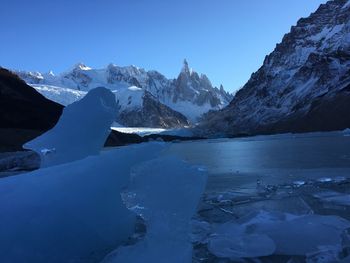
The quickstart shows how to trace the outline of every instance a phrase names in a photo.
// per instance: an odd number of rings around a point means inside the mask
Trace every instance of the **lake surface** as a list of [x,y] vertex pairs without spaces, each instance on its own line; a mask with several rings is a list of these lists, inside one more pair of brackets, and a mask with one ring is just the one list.
[[[166,154],[176,154],[192,164],[205,166],[209,173],[206,190],[194,218],[195,231],[193,262],[209,263],[218,262],[282,262],[337,262],[350,260],[350,255],[341,253],[350,247],[344,241],[350,239],[348,232],[343,232],[332,241],[330,235],[340,229],[342,224],[350,224],[350,136],[344,132],[327,132],[329,133],[291,134],[232,139],[206,140],[171,144]],[[257,234],[261,234],[273,240],[273,245],[269,249],[276,249],[273,253],[257,254],[255,248],[262,248]],[[246,250],[245,257],[253,259],[228,260],[236,253],[241,253]],[[326,226],[331,229],[329,233],[322,227]],[[310,240],[301,244],[300,240]],[[287,218],[298,218],[293,221]],[[260,233],[258,229],[263,229]]]
[[207,187],[207,191],[224,191],[228,190],[241,191],[253,191],[256,187],[257,183],[274,184],[290,183],[300,180],[315,180],[327,177],[333,178],[350,176],[350,136],[342,132],[327,132],[329,133],[292,134],[265,136],[260,136],[248,138],[208,140],[172,144],[168,152],[170,154],[175,154],[180,156],[187,161],[194,164],[207,166],[209,175]]

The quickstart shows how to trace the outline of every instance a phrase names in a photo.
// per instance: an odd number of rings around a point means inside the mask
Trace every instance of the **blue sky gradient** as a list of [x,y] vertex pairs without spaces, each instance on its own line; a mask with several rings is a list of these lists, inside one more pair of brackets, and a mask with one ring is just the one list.
[[275,46],[297,21],[301,17],[307,16],[327,0],[156,0],[62,0],[58,1],[40,0],[25,1],[21,0],[1,0],[0,15],[1,19],[0,66],[16,69],[46,72],[50,70],[59,73],[70,68],[74,64],[82,62],[91,67],[101,68],[110,63],[121,65],[135,65],[149,70],[154,68],[170,78],[177,77],[185,57],[191,66],[198,72],[207,74],[215,86],[222,83],[227,90],[233,91],[244,85],[252,73],[260,67],[265,56],[273,50]]

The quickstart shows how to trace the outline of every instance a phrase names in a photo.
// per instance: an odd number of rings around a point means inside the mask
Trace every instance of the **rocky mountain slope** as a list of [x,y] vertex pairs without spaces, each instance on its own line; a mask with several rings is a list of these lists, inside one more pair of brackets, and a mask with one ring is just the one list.
[[232,99],[232,95],[226,92],[222,86],[219,88],[213,87],[206,75],[201,75],[190,69],[185,59],[182,70],[177,79],[168,79],[157,71],[146,71],[135,66],[121,67],[111,64],[102,69],[92,69],[82,64],[77,64],[71,70],[55,76],[52,72],[44,74],[37,72],[16,72],[20,77],[48,98],[66,105],[84,96],[90,89],[102,86],[111,89],[115,94],[120,105],[120,110],[117,118],[123,125],[130,126],[128,125],[159,127],[183,127],[196,122],[201,115],[211,110],[217,110],[222,108],[228,104]]
[[60,105],[47,99],[35,90],[29,86],[17,76],[6,69],[0,68],[0,151],[5,150],[15,150],[20,149],[23,143],[37,136],[43,132],[53,127],[56,123],[62,112],[63,106]]
[[64,107],[59,104],[51,101],[47,99],[38,92],[29,86],[18,77],[6,69],[0,68],[0,128],[16,128],[25,129],[46,130],[54,126],[58,119]]
[[266,57],[262,67],[254,73],[246,84],[235,96],[231,103],[224,109],[215,113],[209,113],[200,126],[209,134],[224,134],[229,135],[286,132],[300,132],[337,130],[350,127],[350,0],[333,0],[321,5],[317,10],[308,17],[300,19],[297,23],[276,47],[274,51]]

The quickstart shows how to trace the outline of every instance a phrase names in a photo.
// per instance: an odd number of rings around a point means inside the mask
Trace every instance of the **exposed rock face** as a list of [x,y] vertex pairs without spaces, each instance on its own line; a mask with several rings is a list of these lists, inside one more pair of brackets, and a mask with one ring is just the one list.
[[27,141],[34,138],[54,126],[62,113],[63,106],[51,101],[47,99],[27,84],[17,76],[6,69],[0,68],[0,151],[10,151],[22,149],[22,145]]
[[313,13],[307,18],[302,18],[298,22],[276,47],[274,51],[266,57],[262,67],[255,73],[251,77],[247,84],[237,93],[228,107],[215,113],[210,113],[202,124],[208,133],[223,133],[231,135],[246,133],[247,134],[283,132],[299,132],[336,130],[350,127],[350,64],[350,2],[346,0],[334,0],[320,6],[317,11]]
[[[161,108],[167,108],[167,118],[169,119],[170,108],[174,112],[180,113],[193,123],[197,122],[199,117],[210,110],[217,110],[222,108],[228,104],[232,99],[232,95],[225,91],[223,87],[219,88],[213,87],[208,78],[204,75],[200,75],[194,71],[189,69],[187,61],[184,62],[183,68],[177,79],[168,79],[157,71],[148,71],[134,66],[122,67],[112,64],[103,69],[92,69],[82,64],[78,64],[68,71],[56,76],[51,73],[45,74],[34,72],[18,72],[19,76],[48,98],[57,101],[65,100],[68,102],[78,98],[75,92],[68,90],[80,90],[83,97],[85,91],[98,87],[105,87],[115,92],[117,98],[120,102],[122,119],[130,112],[129,101],[119,96],[135,97],[134,92],[129,92],[131,87],[136,87],[152,95],[159,105],[162,104]],[[146,115],[154,118],[154,113],[146,113],[146,109],[137,108],[132,110],[139,112],[141,111],[145,113],[143,117],[144,123],[137,122],[140,126],[153,125],[150,127],[155,127]],[[176,128],[183,120],[176,119],[179,114],[174,114],[174,120],[165,122],[165,127],[172,127],[168,125],[174,123]],[[62,88],[62,97],[57,96],[58,88]],[[124,126],[134,121],[130,119],[125,121]],[[157,116],[158,120],[165,116]],[[157,120],[154,124],[158,126]]]
[[169,107],[165,105],[160,103],[155,97],[146,91],[142,98],[142,107],[122,111],[118,114],[117,121],[118,122],[131,127],[146,127],[167,128],[182,127],[190,125],[186,117],[180,113],[173,110]]
[[190,69],[189,68],[188,63],[185,59],[184,62],[183,67],[177,79],[173,83],[175,91],[172,98],[175,103],[179,100],[186,101],[193,101],[197,105],[201,106],[207,103],[213,108],[221,106],[223,102],[232,100],[232,96],[228,93],[224,91],[222,85],[220,89],[212,86],[211,82],[206,75],[202,74],[200,75],[196,72]]

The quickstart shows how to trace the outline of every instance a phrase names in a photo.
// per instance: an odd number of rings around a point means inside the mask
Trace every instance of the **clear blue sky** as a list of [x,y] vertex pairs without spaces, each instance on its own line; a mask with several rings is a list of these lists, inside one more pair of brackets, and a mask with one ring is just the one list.
[[261,65],[265,56],[273,50],[276,44],[299,18],[307,16],[327,0],[70,0],[30,0],[1,0],[0,15],[1,19],[0,32],[0,65],[8,68],[47,72],[52,69],[56,73],[62,72],[78,62],[83,62],[91,67],[103,67],[111,62],[120,65],[134,65],[148,69],[156,69],[168,77],[176,77],[181,67],[183,59],[187,58],[190,66],[199,72],[207,74],[215,85],[223,84],[225,88],[232,91],[242,86]]

